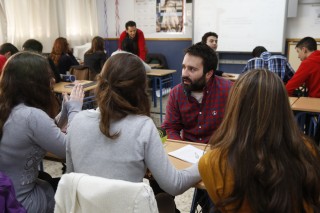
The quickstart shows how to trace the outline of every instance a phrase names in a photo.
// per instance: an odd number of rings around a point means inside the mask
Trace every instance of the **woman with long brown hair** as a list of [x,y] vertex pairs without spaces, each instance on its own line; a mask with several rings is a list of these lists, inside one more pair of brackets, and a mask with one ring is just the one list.
[[64,95],[63,108],[56,121],[54,119],[57,114],[57,110],[55,96],[52,90],[53,76],[46,58],[38,54],[30,52],[20,52],[10,57],[4,67],[0,80],[0,170],[12,179],[16,193],[17,199],[29,212],[53,212],[54,202],[54,187],[47,182],[38,178],[38,168],[45,155],[48,151],[62,158],[66,157],[66,136],[55,123],[63,124],[59,121],[68,120],[68,124],[81,109],[84,95],[82,87],[78,85],[74,87],[70,96]]
[[103,66],[107,58],[107,56],[105,52],[105,42],[103,38],[99,36],[97,36],[93,38],[91,43],[91,47],[84,55],[84,65],[89,67],[91,71],[93,71],[96,73],[100,73]]
[[75,65],[79,65],[79,64],[75,57],[74,57],[72,52],[69,46],[69,44],[66,38],[62,37],[60,37],[56,39],[53,46],[52,51],[49,56],[53,61],[56,67],[60,74],[66,74],[67,71],[69,71],[71,66]]
[[99,109],[95,110],[89,110],[80,112],[75,118],[71,124],[68,134],[67,157],[67,172],[74,172],[83,173],[113,179],[117,179],[134,182],[142,182],[148,168],[162,189],[173,195],[177,195],[182,193],[200,180],[198,169],[196,164],[187,169],[178,171],[174,167],[170,162],[164,149],[156,127],[150,117],[150,101],[146,92],[147,80],[145,67],[138,56],[126,53],[118,53],[107,60],[99,76],[96,92],[96,98]]
[[233,86],[229,95],[223,121],[210,140],[211,149],[200,159],[199,168],[202,179],[217,210],[225,212],[320,212],[320,159],[319,152],[314,143],[304,136],[296,124],[288,99],[287,93],[281,79],[270,71],[262,69],[248,72],[239,78]]

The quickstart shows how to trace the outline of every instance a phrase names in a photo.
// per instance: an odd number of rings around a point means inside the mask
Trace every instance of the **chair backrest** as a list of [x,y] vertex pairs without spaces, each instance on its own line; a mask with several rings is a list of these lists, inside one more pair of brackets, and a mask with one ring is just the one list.
[[89,80],[94,81],[96,78],[97,72],[96,74],[93,70],[92,72],[89,67],[82,65],[75,65],[77,66],[72,66],[69,71],[70,71],[70,74],[75,76],[76,78],[76,80]]
[[159,64],[159,67],[155,67],[155,68],[164,69],[168,69],[168,66],[166,58],[163,54],[159,53],[148,53],[147,56],[146,62],[149,64]]
[[142,182],[140,183],[135,183],[126,181],[110,179],[78,173],[72,173],[63,175],[59,183],[55,198],[56,203],[54,212],[59,213],[66,212],[70,213],[93,212],[111,212],[115,213],[119,212],[132,212],[157,213],[158,211],[157,204],[152,190],[150,186]]

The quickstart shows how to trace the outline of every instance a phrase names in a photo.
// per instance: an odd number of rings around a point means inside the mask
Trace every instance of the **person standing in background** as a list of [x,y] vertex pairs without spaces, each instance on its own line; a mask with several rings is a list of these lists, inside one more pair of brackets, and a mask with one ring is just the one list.
[[140,29],[137,29],[136,24],[134,21],[128,21],[125,25],[126,30],[122,32],[120,36],[118,45],[118,49],[126,51],[134,54],[138,56],[144,61],[146,61],[146,56],[147,52],[145,39],[144,34]]
[[102,68],[104,64],[107,59],[107,56],[105,52],[105,43],[103,38],[99,36],[97,36],[93,38],[91,43],[91,47],[84,55],[84,65],[90,68],[90,70],[95,72],[96,74],[100,73]]
[[294,90],[301,86],[305,83],[306,88],[309,97],[313,97],[320,98],[320,52],[317,48],[317,43],[315,39],[311,37],[305,37],[297,43],[296,48],[297,53],[301,63],[297,71],[294,75],[292,79],[287,83],[286,88],[290,97],[293,94]]
[[76,59],[73,55],[66,38],[60,37],[56,39],[53,46],[52,51],[49,56],[53,61],[56,67],[60,74],[65,74],[70,70],[71,66],[75,65],[79,65],[78,61]]

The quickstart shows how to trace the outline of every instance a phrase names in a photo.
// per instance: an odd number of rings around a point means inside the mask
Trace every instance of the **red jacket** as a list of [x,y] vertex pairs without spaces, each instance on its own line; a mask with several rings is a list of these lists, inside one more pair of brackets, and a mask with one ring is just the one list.
[[[138,55],[141,59],[145,61],[146,59],[146,49],[145,40],[143,32],[139,29],[137,29],[136,35],[138,39]],[[122,43],[125,38],[128,37],[128,33],[127,35],[126,31],[123,31],[120,36],[118,45],[118,49],[125,50],[122,47]]]
[[0,74],[1,74],[3,67],[6,61],[7,60],[5,56],[1,55],[0,56]]
[[288,82],[286,85],[286,88],[288,92],[289,96],[292,95],[293,91],[304,83],[305,83],[306,87],[308,90],[308,96],[311,97],[315,97],[320,98],[320,51],[316,50],[304,60],[301,63],[298,69],[292,78]]

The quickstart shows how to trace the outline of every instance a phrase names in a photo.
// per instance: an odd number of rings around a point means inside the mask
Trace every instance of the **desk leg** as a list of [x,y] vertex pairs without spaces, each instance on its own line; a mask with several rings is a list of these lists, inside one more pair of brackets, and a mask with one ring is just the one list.
[[157,99],[156,95],[157,81],[156,77],[153,77],[152,80],[152,85],[153,89],[152,87],[152,93],[154,105],[154,108],[157,107]]
[[157,78],[159,79],[160,91],[160,104],[159,102],[160,106],[160,123],[161,125],[163,120],[162,119],[162,94],[163,96],[162,91],[163,91],[162,78],[161,77]]

